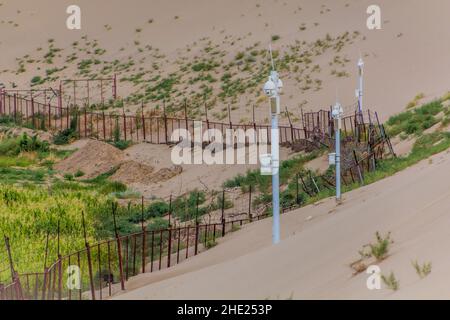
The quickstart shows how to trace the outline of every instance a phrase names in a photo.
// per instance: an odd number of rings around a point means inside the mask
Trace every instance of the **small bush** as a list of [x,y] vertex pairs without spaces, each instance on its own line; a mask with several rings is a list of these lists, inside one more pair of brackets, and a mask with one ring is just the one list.
[[272,41],[276,41],[280,39],[281,37],[278,35],[272,35],[271,39]]
[[59,145],[63,145],[68,144],[77,138],[77,135],[75,131],[70,128],[69,128],[58,132],[54,137],[53,142],[54,144]]
[[121,150],[124,150],[131,146],[132,142],[127,140],[128,141],[123,140],[120,140],[113,142],[112,145]]
[[64,174],[64,179],[68,181],[73,181],[74,179],[74,175],[69,173],[65,173],[67,174]]
[[209,239],[208,241],[207,239],[206,246],[205,244],[206,249],[210,249],[214,247],[218,244],[217,241],[216,241],[213,239]]
[[25,133],[24,132],[19,141],[20,152],[21,151],[30,152],[35,151],[44,152],[48,152],[49,150],[49,143],[46,141],[40,141],[36,134],[31,138]]
[[74,177],[80,177],[84,176],[85,173],[83,171],[79,170],[77,170],[74,175]]

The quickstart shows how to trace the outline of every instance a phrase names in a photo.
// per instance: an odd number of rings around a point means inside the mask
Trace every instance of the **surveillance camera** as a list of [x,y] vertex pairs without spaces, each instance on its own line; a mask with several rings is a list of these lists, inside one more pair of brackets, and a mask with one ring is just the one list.
[[336,106],[335,104],[332,110],[332,116],[333,118],[337,118],[341,115],[343,114],[343,110],[342,106],[338,103],[336,103]]
[[358,62],[357,66],[361,68],[364,66],[364,63],[361,57]]
[[269,79],[265,84],[263,88],[264,93],[269,96],[272,96],[274,93],[276,88],[274,83],[269,77]]
[[281,79],[278,79],[277,87],[279,91],[281,91],[283,87],[283,81],[282,83]]

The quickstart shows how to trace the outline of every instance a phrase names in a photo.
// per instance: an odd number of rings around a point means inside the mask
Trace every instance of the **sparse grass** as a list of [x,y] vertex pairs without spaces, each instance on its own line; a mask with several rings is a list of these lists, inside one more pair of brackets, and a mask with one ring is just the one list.
[[236,224],[232,226],[231,232],[235,232],[241,229],[241,226]]
[[432,263],[430,262],[424,262],[423,265],[420,265],[417,260],[413,261],[412,260],[412,265],[414,268],[419,277],[422,279],[429,275],[431,273],[432,267]]
[[370,244],[364,246],[359,252],[360,256],[364,259],[365,258],[373,257],[378,261],[385,259],[389,251],[389,247],[392,242],[393,242],[390,237],[390,232],[384,237],[382,237],[378,231],[377,231],[375,235],[376,239],[376,243],[374,244],[370,243]]
[[391,272],[388,276],[382,275],[381,274],[381,278],[383,282],[390,290],[397,291],[399,288],[400,283],[399,282],[396,278],[394,273],[391,270]]
[[207,248],[205,249],[210,249],[214,247],[218,244],[216,240],[212,239],[208,239],[205,246]]
[[439,121],[435,116],[444,109],[440,100],[436,100],[413,110],[406,111],[390,118],[386,123],[388,132],[390,136],[395,136],[404,131],[407,134],[414,134],[419,135],[425,130],[431,127]]

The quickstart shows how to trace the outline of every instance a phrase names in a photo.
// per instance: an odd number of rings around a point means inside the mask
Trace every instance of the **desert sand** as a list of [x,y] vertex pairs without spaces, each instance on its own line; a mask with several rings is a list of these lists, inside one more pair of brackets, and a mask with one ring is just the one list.
[[[449,277],[450,260],[446,254],[446,244],[449,240],[450,189],[447,182],[450,169],[450,152],[444,152],[386,179],[345,194],[343,205],[336,206],[334,199],[328,199],[316,204],[282,215],[282,240],[279,245],[271,246],[271,218],[248,225],[226,238],[217,246],[170,269],[152,274],[140,275],[129,283],[129,291],[116,297],[116,299],[255,299],[317,299],[448,299],[450,282]],[[358,250],[365,244],[373,242],[376,230],[385,235],[389,231],[394,242],[387,258],[378,264],[383,275],[394,273],[400,284],[399,290],[394,292],[383,285],[381,290],[367,290],[366,281],[369,275],[365,273],[354,275],[350,264],[359,258]],[[421,280],[412,266],[413,260],[432,263],[432,273]]]
[[[345,112],[353,112],[357,82],[356,61],[361,55],[365,62],[364,107],[377,111],[382,121],[404,109],[419,92],[425,95],[420,102],[428,101],[447,92],[450,69],[448,30],[449,0],[379,0],[382,16],[382,29],[370,31],[366,27],[366,9],[373,1],[357,1],[224,0],[167,1],[121,0],[81,0],[77,2],[82,9],[82,31],[70,31],[65,27],[66,9],[73,2],[68,0],[54,1],[2,0],[0,8],[0,81],[8,88],[29,89],[31,79],[37,75],[45,76],[47,70],[56,67],[68,67],[58,72],[59,78],[41,87],[57,86],[60,79],[73,78],[77,71],[77,63],[66,63],[65,59],[73,50],[73,43],[88,34],[88,42],[96,38],[105,50],[101,60],[140,61],[134,68],[117,76],[130,76],[139,72],[139,67],[151,68],[156,61],[160,69],[150,74],[165,76],[176,70],[179,59],[193,59],[204,54],[204,44],[220,44],[226,55],[222,58],[227,62],[232,61],[238,52],[248,52],[255,43],[266,50],[273,35],[280,36],[272,45],[275,50],[286,50],[298,41],[313,42],[330,34],[334,37],[347,32],[360,34],[339,52],[339,58],[346,61],[339,69],[345,76],[338,77],[332,74],[336,52],[328,52],[315,58],[314,63],[319,65],[318,77],[322,82],[320,89],[302,91],[295,79],[299,72],[284,69],[281,73],[285,89],[281,100],[298,121],[301,105],[304,110],[327,109],[338,98],[346,107]],[[345,194],[343,205],[337,206],[332,198],[282,215],[282,242],[276,246],[271,246],[271,219],[266,219],[246,226],[221,240],[219,245],[172,268],[151,274],[144,274],[130,280],[125,293],[117,295],[116,299],[288,299],[348,299],[448,298],[450,290],[450,260],[446,255],[449,238],[450,190],[449,184],[450,152],[444,152],[384,180]],[[147,195],[166,196],[170,193],[180,194],[196,187],[219,188],[223,181],[247,170],[246,166],[219,167],[190,167],[161,184],[128,184]],[[367,273],[354,274],[350,264],[358,260],[358,251],[366,244],[372,242],[377,231],[383,234],[391,231],[394,242],[387,258],[378,264],[385,276],[393,271],[400,283],[400,290],[368,290],[366,286]],[[117,156],[117,162],[134,161],[141,165],[151,166],[153,172],[171,167],[168,146],[138,145]],[[255,91],[242,94],[234,103],[231,118],[234,123],[251,119],[251,104],[262,94]],[[410,263],[416,259],[420,262],[431,262],[433,267],[429,277],[420,279]],[[45,54],[50,42],[63,50],[56,53],[54,64],[33,61]],[[125,97],[136,89],[130,82],[119,82],[119,96]],[[414,141],[396,141],[401,155],[408,154]],[[137,42],[156,48],[158,57],[138,51]],[[256,122],[267,121],[268,113],[262,103],[256,114]],[[18,65],[18,59],[33,60],[21,71]],[[92,57],[82,50],[77,52],[79,61]],[[311,164],[313,169],[323,170],[323,159]],[[223,112],[224,106],[219,103],[211,113]],[[145,106],[147,111],[156,109],[157,102]],[[125,105],[124,112],[135,112],[132,106]],[[114,165],[107,163],[102,170],[108,170]],[[101,172],[93,169],[92,177]],[[77,148],[87,147],[84,141]]]
[[[293,71],[281,73],[286,87],[282,104],[289,107],[289,111],[298,116],[301,104],[305,110],[327,108],[335,101],[337,90],[340,100],[347,106],[355,103],[354,91],[357,85],[356,74],[356,62],[361,53],[365,61],[365,84],[364,107],[378,111],[382,119],[400,111],[419,93],[425,93],[425,101],[438,97],[448,90],[447,76],[450,72],[450,61],[448,57],[450,43],[445,40],[447,33],[447,14],[450,10],[450,2],[441,0],[425,1],[419,0],[397,1],[381,0],[376,3],[382,8],[382,30],[368,30],[366,26],[366,10],[372,1],[310,1],[254,0],[244,1],[198,0],[194,1],[130,0],[125,6],[121,0],[101,1],[77,1],[82,10],[82,30],[71,31],[65,27],[66,9],[73,2],[66,0],[59,1],[45,0],[37,1],[13,0],[3,0],[0,9],[0,49],[2,53],[0,80],[9,88],[14,83],[20,88],[28,88],[31,78],[36,75],[45,75],[44,70],[55,65],[27,66],[25,71],[17,73],[17,59],[28,54],[33,57],[40,46],[45,51],[50,38],[63,50],[63,56],[70,52],[71,43],[86,34],[90,40],[98,39],[100,46],[107,50],[102,59],[127,61],[129,56],[137,60],[147,55],[136,51],[132,41],[136,40],[159,49],[165,56],[162,67],[167,74],[175,68],[175,62],[181,51],[190,46],[190,57],[202,55],[200,45],[194,45],[204,39],[214,44],[233,39],[233,44],[227,41],[223,48],[228,54],[227,59],[258,41],[263,49],[269,45],[271,35],[279,35],[280,39],[273,43],[274,50],[282,50],[297,41],[313,41],[328,34],[338,35],[344,32],[358,31],[362,35],[350,45],[344,47],[338,56],[349,60],[342,69],[348,73],[348,77],[330,76],[331,68],[328,64],[336,54],[331,52],[319,57],[317,62],[322,69],[318,77],[323,82],[321,90],[302,93],[293,79],[297,74]],[[240,96],[232,115],[233,122],[251,118],[251,111],[245,103],[255,95],[247,93]],[[61,78],[73,78],[75,70],[73,65],[66,64],[68,68],[61,72]],[[124,96],[133,88],[127,83],[120,83],[119,94]],[[262,110],[256,117],[261,121],[267,118],[268,114]],[[149,58],[138,66],[150,66],[154,62]],[[83,59],[85,52],[78,52],[79,59]],[[62,60],[56,64],[59,68],[66,63]],[[137,35],[136,28],[142,29]]]

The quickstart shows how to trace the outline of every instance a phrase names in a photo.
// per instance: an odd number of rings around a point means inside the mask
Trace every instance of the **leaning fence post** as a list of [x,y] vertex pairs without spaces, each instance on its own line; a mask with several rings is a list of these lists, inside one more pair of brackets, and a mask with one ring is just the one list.
[[9,239],[5,234],[4,239],[6,248],[9,261],[9,266],[11,274],[11,280],[14,281],[15,272],[14,268],[14,264],[13,264],[11,251]]
[[299,173],[297,173],[296,176],[296,202],[298,206],[300,204],[299,189]]
[[362,173],[357,157],[356,152],[357,151],[353,150],[354,159],[356,164],[357,169],[360,180],[360,182],[363,186],[364,182]]
[[293,126],[287,106],[285,106],[286,114],[289,122],[291,134],[291,141],[293,144],[294,140],[294,131]]
[[84,214],[84,211],[82,211],[82,216],[83,232],[86,250],[88,266],[90,285],[92,300],[95,300],[95,286],[93,276],[92,263],[91,256],[90,247],[87,240],[86,230]]
[[123,271],[121,243],[117,228],[115,213],[117,204],[113,203],[112,204],[112,210],[114,227],[116,240],[117,242],[117,247],[118,253],[120,278],[121,282],[121,289],[124,290],[125,290],[124,278]]

